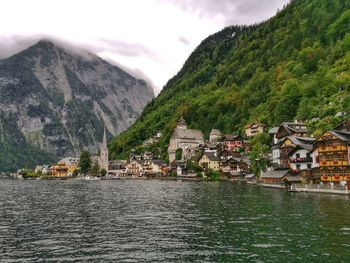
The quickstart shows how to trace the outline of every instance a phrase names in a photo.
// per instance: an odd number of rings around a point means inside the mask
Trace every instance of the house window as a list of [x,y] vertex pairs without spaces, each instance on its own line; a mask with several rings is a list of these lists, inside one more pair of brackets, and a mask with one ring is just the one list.
[[311,164],[307,164],[307,169],[311,169]]
[[306,156],[308,158],[310,158],[311,157],[310,153],[307,153]]
[[296,154],[296,158],[300,158],[300,154],[298,154],[300,153]]
[[297,164],[296,167],[297,170],[300,170],[300,164]]

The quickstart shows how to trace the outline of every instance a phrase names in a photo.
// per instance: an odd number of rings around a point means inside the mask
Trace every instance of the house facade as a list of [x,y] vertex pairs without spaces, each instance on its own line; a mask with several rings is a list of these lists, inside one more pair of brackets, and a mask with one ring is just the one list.
[[240,135],[232,134],[224,134],[222,138],[222,143],[225,150],[231,151],[238,152],[242,149],[243,149],[243,140]]
[[219,171],[220,167],[219,163],[220,159],[217,155],[217,153],[209,152],[205,152],[199,161],[199,165],[206,171],[209,169],[211,169],[215,171]]
[[261,133],[263,133],[265,126],[264,124],[258,122],[254,122],[246,126],[245,127],[245,135],[248,137],[253,137],[258,134]]
[[350,138],[350,132],[344,131],[329,131],[324,134],[317,141],[317,156],[314,156],[314,158],[318,159],[319,167],[314,167],[313,171],[314,175],[319,177],[322,182],[327,183],[327,182],[340,183],[341,181],[348,182],[350,181],[350,150],[349,146]]

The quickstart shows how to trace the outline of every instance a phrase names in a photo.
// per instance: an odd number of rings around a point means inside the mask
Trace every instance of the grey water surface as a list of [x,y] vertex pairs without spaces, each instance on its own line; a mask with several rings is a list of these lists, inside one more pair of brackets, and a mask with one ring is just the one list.
[[60,181],[44,181],[0,180],[0,262],[175,262],[350,262],[350,202],[348,197],[342,196],[311,194],[294,194],[283,191],[263,189],[241,183],[215,182],[138,181],[80,181],[76,180]]

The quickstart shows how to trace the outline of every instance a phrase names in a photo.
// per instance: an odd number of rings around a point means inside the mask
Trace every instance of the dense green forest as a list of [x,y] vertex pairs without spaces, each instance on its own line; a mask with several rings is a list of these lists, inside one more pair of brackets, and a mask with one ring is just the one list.
[[191,128],[201,129],[207,137],[212,127],[228,132],[242,132],[244,125],[252,121],[259,120],[270,127],[278,125],[282,122],[297,119],[306,121],[316,136],[321,134],[324,130],[332,128],[342,119],[334,116],[341,111],[350,113],[350,1],[340,0],[294,0],[274,17],[260,24],[251,26],[231,26],[207,38],[196,48],[177,75],[168,82],[158,97],[149,104],[134,125],[110,143],[110,151],[113,158],[126,158],[131,148],[142,150],[140,146],[144,140],[152,136],[158,131],[163,131],[163,137],[159,142],[149,147],[149,150],[161,149],[165,159],[166,148],[177,119],[182,113]]

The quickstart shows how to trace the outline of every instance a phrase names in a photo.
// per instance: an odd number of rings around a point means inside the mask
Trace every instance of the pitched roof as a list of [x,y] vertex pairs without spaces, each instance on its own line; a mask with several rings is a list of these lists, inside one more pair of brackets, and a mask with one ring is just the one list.
[[307,150],[307,151],[311,151],[313,147],[313,143],[314,143],[316,139],[312,137],[303,137],[291,136],[287,136],[283,141],[283,142],[288,139],[292,141],[295,145]]
[[333,130],[334,131],[329,131],[329,133],[330,133],[336,137],[343,141],[350,141],[350,132],[345,131]]
[[261,176],[261,178],[268,178],[277,179],[281,179],[289,173],[289,170],[271,170],[264,172]]
[[296,133],[303,133],[301,134],[309,133],[309,131],[305,123],[297,122],[283,122],[280,126],[278,130],[278,131],[283,128],[287,130],[289,134]]
[[162,160],[158,159],[153,159],[152,162],[157,165],[160,166],[165,165],[165,164]]
[[210,161],[220,161],[220,158],[217,156],[216,156],[214,152],[205,152],[204,154],[203,152],[203,157],[204,155],[207,156]]
[[223,135],[223,141],[231,141],[238,140],[242,140],[240,135],[234,134],[227,134]]
[[302,177],[300,176],[295,176],[290,175],[286,176],[283,180],[290,182],[302,182]]
[[203,134],[200,130],[184,129],[180,129],[176,128],[172,136],[173,139],[189,139],[200,140],[204,140]]

